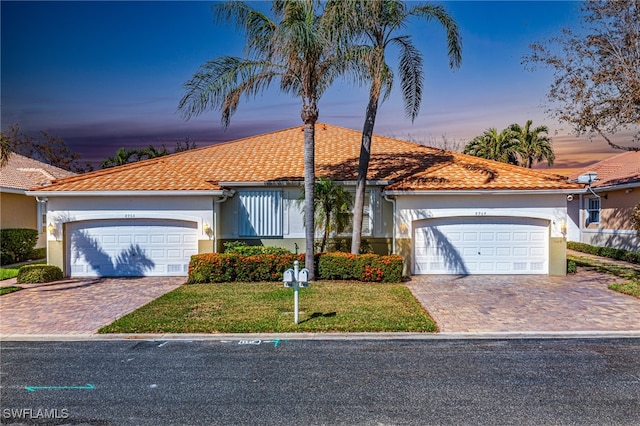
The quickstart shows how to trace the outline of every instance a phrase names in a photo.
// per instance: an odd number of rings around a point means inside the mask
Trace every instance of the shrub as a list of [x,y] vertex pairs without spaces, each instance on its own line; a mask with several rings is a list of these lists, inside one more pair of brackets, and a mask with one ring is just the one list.
[[41,248],[37,248],[33,249],[29,257],[34,260],[41,259],[43,259],[47,257],[47,252],[45,247]]
[[25,265],[19,269],[17,277],[17,283],[44,283],[59,280],[63,278],[63,272],[59,267],[51,265]]
[[321,279],[330,279],[357,280],[367,282],[400,282],[402,278],[403,258],[397,255],[383,256],[372,254],[355,255],[348,253],[326,253],[321,256],[319,260],[318,272]]
[[240,241],[233,241],[224,243],[224,253],[235,253],[244,256],[250,256],[264,254],[289,254],[292,252],[287,249],[282,247],[260,246],[249,246],[245,243]]
[[0,246],[1,260],[2,264],[8,264],[20,262],[28,260],[37,242],[38,232],[33,229],[2,229],[0,232]]
[[245,256],[235,253],[206,253],[192,256],[190,261],[188,283],[202,283],[233,282],[237,281],[246,282],[273,281],[280,281],[285,270],[292,267],[295,260],[304,261],[304,254],[296,255],[290,253],[286,254],[261,254],[249,256]]
[[567,248],[577,251],[598,256],[611,258],[611,259],[627,261],[627,262],[640,264],[640,253],[626,250],[607,247],[594,246],[585,243],[573,242],[567,242]]
[[577,265],[575,261],[569,260],[567,262],[567,273],[569,273],[573,274],[577,272]]

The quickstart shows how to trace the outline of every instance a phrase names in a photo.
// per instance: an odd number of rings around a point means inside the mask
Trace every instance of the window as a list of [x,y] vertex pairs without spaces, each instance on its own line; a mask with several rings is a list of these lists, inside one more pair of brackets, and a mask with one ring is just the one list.
[[283,218],[282,195],[282,191],[264,190],[255,190],[253,191],[245,191],[239,192],[239,215],[238,219],[239,229],[239,236],[244,237],[282,237],[283,233],[282,228]]
[[47,206],[46,202],[37,201],[37,228],[40,233],[47,233]]
[[600,198],[589,198],[588,201],[588,223],[600,223]]
[[[372,195],[370,190],[365,190],[363,214],[362,231],[362,235],[369,236],[372,234],[372,224],[370,211],[371,199]],[[351,216],[350,223],[345,231],[340,235],[347,235],[352,234],[353,230],[353,216]],[[351,192],[355,202],[355,190]]]

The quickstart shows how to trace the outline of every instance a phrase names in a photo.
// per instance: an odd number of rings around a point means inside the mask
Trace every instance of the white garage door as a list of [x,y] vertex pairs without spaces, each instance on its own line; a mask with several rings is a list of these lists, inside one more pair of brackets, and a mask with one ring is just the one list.
[[548,221],[536,219],[497,217],[458,217],[452,218],[430,219],[418,222],[414,228],[414,274],[548,274]]
[[119,220],[97,220],[71,223],[67,225],[68,244],[67,249],[68,270],[71,276],[187,276],[190,255],[197,254],[197,224],[193,222],[172,220],[117,219]]

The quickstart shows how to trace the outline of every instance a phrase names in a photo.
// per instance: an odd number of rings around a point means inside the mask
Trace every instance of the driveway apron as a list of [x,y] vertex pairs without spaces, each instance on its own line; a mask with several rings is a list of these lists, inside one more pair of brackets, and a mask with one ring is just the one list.
[[[96,333],[98,329],[162,295],[178,287],[185,282],[185,277],[146,277],[142,278],[112,278],[72,279],[43,284],[19,284],[24,289],[0,297],[0,335],[25,334],[89,334]],[[4,280],[1,285],[9,285]]]
[[406,285],[439,325],[440,331],[447,332],[551,332],[574,331],[640,331],[640,299],[609,290],[607,286],[613,282],[622,280],[610,275],[580,269],[578,273],[562,277],[537,275],[509,276],[476,275],[470,276],[414,276]]

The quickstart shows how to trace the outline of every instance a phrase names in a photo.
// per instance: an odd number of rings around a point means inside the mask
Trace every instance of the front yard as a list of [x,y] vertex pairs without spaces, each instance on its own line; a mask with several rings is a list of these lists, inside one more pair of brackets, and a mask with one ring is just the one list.
[[437,332],[437,326],[404,284],[377,284],[350,282],[315,282],[309,288],[299,289],[299,324],[294,324],[293,305],[293,289],[284,288],[281,283],[244,283],[184,285],[101,329],[100,333],[255,333],[290,332]]
[[625,278],[627,281],[623,283],[617,283],[611,284],[607,287],[614,291],[640,298],[640,271],[635,269],[610,263],[606,263],[584,256],[569,256],[569,259],[574,261],[579,266],[594,269],[601,272]]

